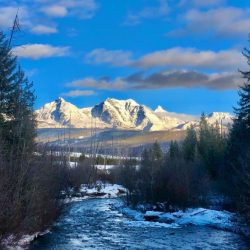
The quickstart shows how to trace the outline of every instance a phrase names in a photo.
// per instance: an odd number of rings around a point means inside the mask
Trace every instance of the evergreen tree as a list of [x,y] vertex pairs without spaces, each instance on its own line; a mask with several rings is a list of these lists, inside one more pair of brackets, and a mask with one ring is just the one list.
[[8,40],[0,31],[0,240],[3,235],[35,232],[43,230],[56,216],[59,210],[59,195],[65,186],[63,181],[66,177],[66,172],[62,173],[63,157],[61,161],[48,156],[45,152],[42,156],[34,156],[35,132],[35,120],[33,106],[35,98],[32,89],[32,83],[29,82],[21,68],[17,64],[16,57],[12,55]]
[[169,155],[170,159],[174,159],[179,157],[180,156],[180,152],[179,145],[177,141],[172,141],[170,142],[169,151]]
[[[239,92],[240,100],[238,104],[239,104],[239,108],[235,108],[235,110],[237,117],[236,121],[240,123],[244,127],[246,131],[244,132],[250,132],[250,71],[243,72],[241,71],[243,78],[247,80],[246,81],[245,84],[241,87]],[[247,59],[248,64],[250,67],[250,50],[246,49],[245,49],[243,53],[244,55]],[[245,133],[249,136],[247,138],[249,139],[250,136],[249,133]]]
[[155,191],[157,184],[157,177],[159,174],[162,165],[163,159],[163,153],[160,146],[156,141],[150,148],[143,151],[141,165],[139,176],[140,176],[141,181],[139,184],[139,188],[142,196],[144,200],[149,201],[153,201],[157,199],[157,195]]
[[148,149],[144,149],[142,153],[141,165],[144,166],[148,166],[149,164],[149,153]]
[[15,84],[15,82],[18,78],[18,73],[16,70],[16,58],[11,55],[11,51],[9,47],[8,46],[8,41],[5,37],[1,31],[0,33],[0,123],[1,135],[1,139],[4,140],[3,135],[5,134],[6,130],[6,124],[11,117],[12,113],[12,105],[10,105],[12,100],[11,96],[12,96],[14,90]]
[[120,169],[120,176],[119,178],[122,185],[127,188],[127,193],[126,191],[127,197],[127,202],[128,204],[130,200],[131,201],[134,190],[135,192],[136,186],[136,177],[137,173],[135,165],[135,162],[131,159],[127,159],[129,160],[125,160],[123,164],[119,167]]
[[187,134],[183,142],[183,156],[186,161],[194,161],[196,155],[197,145],[197,139],[196,132],[193,125],[191,127],[187,129]]
[[156,141],[152,146],[150,149],[150,154],[152,161],[161,161],[163,157],[163,153],[161,149],[160,144]]
[[225,139],[220,133],[220,127],[218,121],[215,126],[213,125],[208,124],[207,119],[207,118],[204,113],[201,116],[199,128],[198,149],[198,151],[201,157],[204,162],[207,169],[207,170],[212,178],[212,179],[216,180],[219,176],[223,167],[224,162],[225,144]]
[[24,73],[18,65],[17,67],[16,57],[13,56],[11,50],[8,45],[8,41],[2,33],[0,33],[0,137],[3,142],[5,155],[17,160],[22,154],[22,159],[26,153],[27,156],[33,149],[35,133],[35,120],[33,107],[35,99],[32,89],[32,84],[26,78]]
[[198,146],[199,152],[203,157],[206,161],[207,157],[207,151],[209,140],[209,126],[208,124],[206,115],[203,112],[200,118],[199,129],[199,142]]
[[[229,187],[233,187],[229,191],[233,194],[233,198],[239,210],[250,218],[250,70],[245,72],[241,72],[243,77],[246,81],[242,87],[240,87],[239,95],[240,99],[238,103],[238,107],[235,110],[236,117],[232,128],[230,134],[227,159],[228,159],[227,166],[227,170]],[[247,60],[249,67],[250,65],[250,51],[246,48],[243,53]]]
[[150,160],[150,154],[148,149],[144,149],[143,153],[142,154],[141,166],[140,167],[139,176],[140,176],[138,184],[140,194],[139,195],[143,201],[150,201],[151,197],[151,189],[152,171],[152,163]]

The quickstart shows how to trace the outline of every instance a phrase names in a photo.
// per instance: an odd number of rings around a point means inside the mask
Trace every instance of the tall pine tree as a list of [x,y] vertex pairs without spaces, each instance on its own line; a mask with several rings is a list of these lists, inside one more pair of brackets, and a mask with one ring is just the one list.
[[200,119],[199,132],[198,147],[198,151],[201,157],[204,162],[208,172],[209,172],[210,176],[215,180],[219,178],[224,161],[225,144],[225,140],[221,134],[220,133],[221,129],[219,124],[217,121],[215,126],[208,123],[207,118],[203,112]]
[[196,132],[193,125],[191,127],[187,129],[187,133],[186,137],[183,142],[183,155],[185,160],[188,161],[194,161],[195,159],[197,148],[197,139]]
[[[238,209],[246,215],[250,220],[250,70],[245,72],[241,72],[242,76],[246,80],[244,84],[240,89],[239,94],[240,99],[238,103],[238,107],[235,110],[236,117],[232,128],[230,133],[230,137],[228,149],[228,156],[227,171],[229,184],[228,186],[234,187],[230,190],[233,195],[233,198]],[[243,53],[247,60],[249,67],[250,65],[250,50],[245,49]]]
[[1,142],[3,145],[4,153],[7,158],[10,157],[11,160],[19,158],[29,154],[33,149],[35,133],[35,120],[33,106],[35,99],[32,89],[32,83],[29,82],[21,68],[17,64],[16,57],[12,55],[12,51],[9,45],[8,39],[5,38],[4,34],[0,32],[0,134]]

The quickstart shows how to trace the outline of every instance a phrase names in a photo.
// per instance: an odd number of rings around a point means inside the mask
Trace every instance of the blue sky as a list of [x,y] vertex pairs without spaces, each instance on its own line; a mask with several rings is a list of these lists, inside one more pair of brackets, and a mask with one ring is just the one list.
[[21,32],[15,34],[13,42],[13,53],[19,56],[20,63],[26,71],[29,79],[33,81],[37,97],[36,108],[61,96],[80,107],[91,106],[109,97],[121,99],[130,98],[154,108],[159,105],[170,111],[194,114],[199,114],[203,111],[207,113],[214,111],[223,111],[232,112],[232,107],[238,100],[237,91],[238,85],[243,83],[237,69],[247,69],[246,59],[241,55],[242,49],[248,45],[248,34],[250,30],[250,2],[243,0],[114,0],[61,0],[57,1],[47,0],[24,0],[14,1],[0,0],[0,27],[9,36],[9,29],[18,8],[21,28]]

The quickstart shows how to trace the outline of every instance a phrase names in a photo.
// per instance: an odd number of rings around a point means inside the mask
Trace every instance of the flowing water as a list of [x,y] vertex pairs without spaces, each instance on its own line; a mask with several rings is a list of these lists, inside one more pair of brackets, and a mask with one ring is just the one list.
[[122,214],[119,210],[114,208],[122,202],[118,199],[91,199],[69,204],[62,215],[52,229],[50,233],[40,237],[32,243],[30,250],[70,250],[105,249],[109,250],[116,249],[182,249],[186,250],[189,249],[241,249],[250,249],[247,241],[239,235],[233,233],[202,226],[186,226],[179,228],[169,228],[166,224],[162,224],[153,222],[137,221]]

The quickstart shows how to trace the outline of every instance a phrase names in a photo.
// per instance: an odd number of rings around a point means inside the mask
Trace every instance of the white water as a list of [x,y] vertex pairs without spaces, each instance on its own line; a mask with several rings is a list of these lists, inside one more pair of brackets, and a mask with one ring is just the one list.
[[115,199],[91,199],[69,204],[62,215],[52,229],[51,233],[45,235],[36,240],[29,249],[32,250],[59,250],[104,249],[182,249],[186,250],[193,249],[236,249],[248,249],[248,243],[240,236],[236,234],[204,226],[186,226],[175,228],[169,228],[164,224],[134,220],[128,217],[114,207],[119,207],[121,200],[117,198]]

